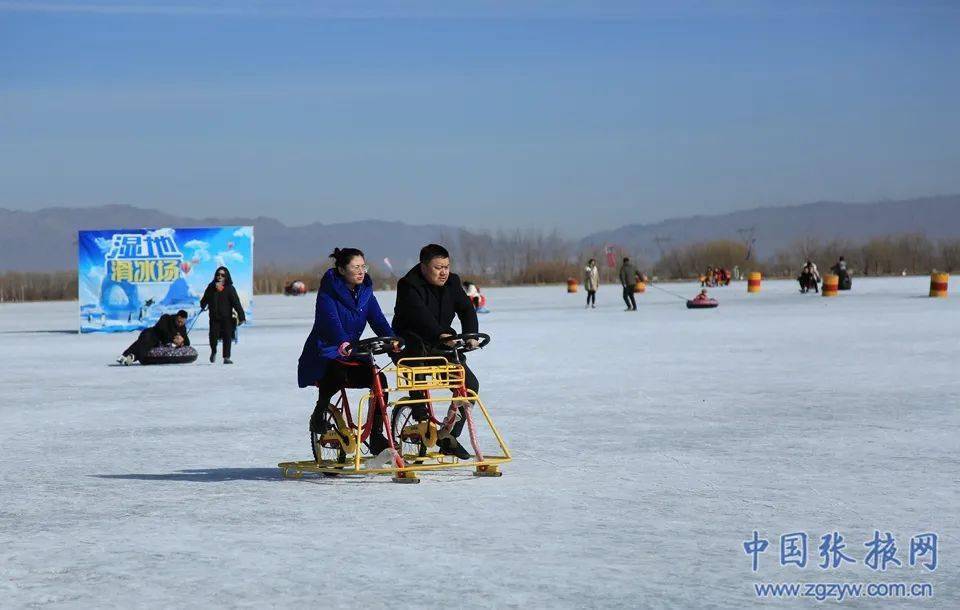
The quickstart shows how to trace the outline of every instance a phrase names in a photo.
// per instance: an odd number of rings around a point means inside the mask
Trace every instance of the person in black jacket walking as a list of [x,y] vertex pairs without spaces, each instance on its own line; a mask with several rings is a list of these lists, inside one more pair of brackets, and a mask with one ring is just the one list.
[[642,280],[643,276],[635,266],[630,261],[629,257],[624,257],[618,275],[621,284],[623,289],[623,299],[626,305],[626,311],[637,311],[637,306],[635,296],[634,297],[636,283]]
[[[448,251],[440,245],[430,244],[420,250],[420,263],[398,281],[394,317],[391,325],[395,333],[404,339],[406,347],[397,358],[436,355],[436,347],[457,333],[451,326],[455,317],[459,318],[463,333],[478,333],[478,318],[473,304],[465,292],[459,276],[450,272],[450,259]],[[457,440],[465,423],[465,407],[461,406],[459,417],[450,430],[441,430],[438,439],[438,447],[442,453],[468,459],[470,455]],[[463,359],[467,389],[479,392],[479,382]],[[422,404],[414,408],[414,416],[419,419],[426,419],[426,406]],[[419,392],[411,392],[411,397],[417,399],[426,398]],[[470,347],[475,348],[477,344],[476,340],[470,340]]]
[[154,326],[141,331],[136,341],[127,348],[117,360],[120,364],[129,365],[136,361],[142,361],[152,348],[162,345],[172,344],[178,347],[190,345],[186,324],[188,313],[184,310],[179,310],[176,315],[162,314]]
[[[225,266],[217,267],[213,281],[208,284],[200,303],[202,309],[209,308],[209,338],[211,350],[210,363],[215,362],[218,340],[223,339],[223,364],[232,364],[231,355],[231,345],[234,335],[235,325],[242,325],[245,321],[245,315],[239,297],[235,288],[229,271]],[[234,312],[236,312],[236,323],[234,319]]]

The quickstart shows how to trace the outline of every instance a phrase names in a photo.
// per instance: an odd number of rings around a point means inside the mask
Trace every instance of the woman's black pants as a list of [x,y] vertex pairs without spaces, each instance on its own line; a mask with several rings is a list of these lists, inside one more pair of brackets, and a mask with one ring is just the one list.
[[217,352],[217,343],[221,338],[223,342],[223,357],[227,359],[231,358],[231,348],[234,330],[232,319],[222,320],[210,320],[209,339],[210,346],[213,352]]

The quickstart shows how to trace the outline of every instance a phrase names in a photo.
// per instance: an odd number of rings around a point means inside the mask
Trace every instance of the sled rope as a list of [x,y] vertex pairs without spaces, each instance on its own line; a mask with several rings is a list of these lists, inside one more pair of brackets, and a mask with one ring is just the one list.
[[680,295],[676,293],[660,287],[660,286],[651,282],[647,282],[647,284],[653,287],[666,293],[686,301],[688,300],[687,297]]

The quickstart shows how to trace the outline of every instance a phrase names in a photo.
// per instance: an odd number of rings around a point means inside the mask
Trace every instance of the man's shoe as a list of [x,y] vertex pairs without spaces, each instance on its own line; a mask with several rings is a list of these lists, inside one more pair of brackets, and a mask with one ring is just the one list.
[[458,441],[458,440],[450,434],[439,439],[437,445],[441,454],[446,455],[451,455],[464,460],[469,459],[471,455]]
[[386,438],[382,434],[378,435],[372,434],[369,440],[369,450],[372,455],[377,455],[381,453],[385,450],[389,449],[389,444]]
[[212,350],[210,355],[209,360],[210,363],[214,363],[216,359],[216,351],[214,351]]
[[224,358],[223,360],[223,364],[233,364],[232,360],[228,358]]

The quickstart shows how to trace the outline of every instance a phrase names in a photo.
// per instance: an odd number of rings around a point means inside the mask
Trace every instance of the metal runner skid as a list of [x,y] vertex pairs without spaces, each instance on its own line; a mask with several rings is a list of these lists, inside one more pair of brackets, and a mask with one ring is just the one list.
[[[465,394],[417,399],[403,397],[386,404],[388,419],[393,408],[423,404],[446,404],[449,408],[455,402],[478,406],[501,451],[500,455],[488,455],[481,452],[476,436],[476,427],[471,413],[472,409],[468,407],[466,424],[474,450],[473,459],[465,460],[428,450],[425,454],[399,454],[404,466],[365,466],[370,456],[363,455],[360,449],[365,420],[364,416],[371,399],[371,392],[366,393],[360,400],[354,425],[348,432],[351,437],[344,445],[355,449],[342,460],[328,459],[283,462],[278,464],[284,477],[298,479],[309,473],[328,476],[390,474],[396,482],[419,483],[418,472],[462,468],[474,468],[474,476],[494,477],[502,475],[499,466],[512,460],[509,450],[479,395],[467,389]],[[411,391],[450,390],[463,392],[465,373],[462,365],[451,363],[443,357],[403,358],[398,363],[382,370],[386,374],[395,373],[396,385],[385,390],[395,395]],[[390,442],[402,435],[389,430]],[[394,447],[395,452],[400,452],[402,447]]]

